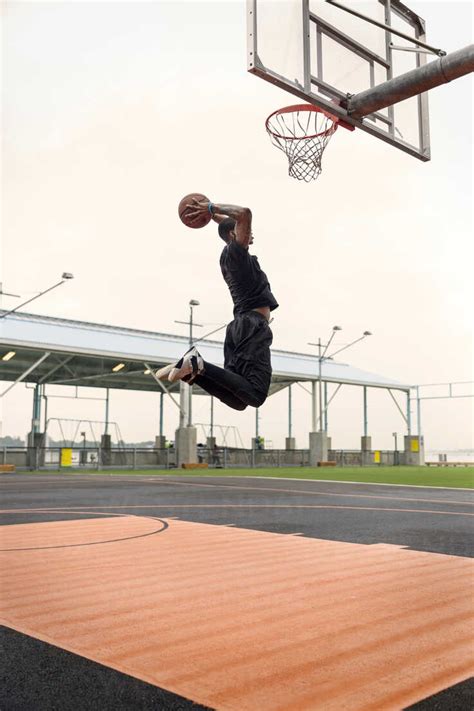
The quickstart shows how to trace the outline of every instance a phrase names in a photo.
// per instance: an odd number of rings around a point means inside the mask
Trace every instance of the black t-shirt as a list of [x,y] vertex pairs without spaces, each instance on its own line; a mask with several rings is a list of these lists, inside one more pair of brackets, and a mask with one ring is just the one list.
[[278,304],[271,291],[269,282],[265,274],[260,268],[257,257],[249,254],[248,250],[234,241],[226,245],[220,257],[220,263],[222,274],[229,288],[234,304],[234,316],[259,307],[267,306],[272,310],[277,308]]

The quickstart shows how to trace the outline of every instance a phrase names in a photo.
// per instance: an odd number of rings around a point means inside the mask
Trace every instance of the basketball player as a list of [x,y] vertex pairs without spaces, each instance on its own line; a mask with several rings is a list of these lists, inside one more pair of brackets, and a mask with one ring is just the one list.
[[168,376],[169,381],[183,380],[189,384],[195,383],[233,409],[244,410],[247,406],[260,407],[267,398],[272,373],[270,351],[272,333],[269,324],[271,311],[277,308],[278,304],[271,291],[267,277],[260,267],[256,256],[249,255],[249,246],[253,243],[252,228],[252,212],[247,208],[224,204],[216,204],[194,200],[188,215],[192,223],[208,211],[218,226],[218,233],[226,244],[220,258],[221,272],[228,287],[234,304],[234,318],[227,326],[224,348],[224,369],[204,361],[194,346],[176,363],[163,368],[156,373],[158,377]]

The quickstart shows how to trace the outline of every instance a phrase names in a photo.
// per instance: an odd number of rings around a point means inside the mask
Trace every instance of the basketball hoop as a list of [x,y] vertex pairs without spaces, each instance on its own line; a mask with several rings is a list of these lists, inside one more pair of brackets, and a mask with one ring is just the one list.
[[322,169],[321,164],[323,153],[330,139],[340,124],[353,131],[354,127],[342,121],[337,117],[326,112],[322,109],[310,104],[303,104],[285,107],[274,112],[267,118],[265,126],[273,144],[287,155],[289,162],[289,176],[308,182],[317,178],[320,174]]

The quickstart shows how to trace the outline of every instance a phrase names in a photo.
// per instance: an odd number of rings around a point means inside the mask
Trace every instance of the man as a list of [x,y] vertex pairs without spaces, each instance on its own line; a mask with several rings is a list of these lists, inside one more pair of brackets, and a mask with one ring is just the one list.
[[168,380],[172,382],[182,379],[190,384],[194,383],[232,408],[243,411],[247,406],[260,407],[267,398],[272,373],[270,351],[272,333],[269,325],[270,313],[279,306],[271,291],[267,277],[260,267],[256,256],[249,255],[249,247],[253,242],[251,225],[252,215],[250,209],[233,205],[199,202],[195,200],[192,209],[187,211],[192,221],[209,211],[218,226],[219,235],[226,244],[220,258],[220,265],[223,276],[229,288],[234,305],[234,319],[227,326],[224,348],[224,369],[204,361],[196,348],[190,348],[176,364],[162,368],[157,373],[158,377],[168,376]]

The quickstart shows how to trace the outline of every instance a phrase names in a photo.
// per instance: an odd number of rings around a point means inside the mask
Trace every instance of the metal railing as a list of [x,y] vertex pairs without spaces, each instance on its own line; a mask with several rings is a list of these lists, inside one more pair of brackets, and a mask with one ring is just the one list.
[[[19,470],[73,470],[77,471],[102,470],[125,470],[170,469],[176,467],[176,452],[174,448],[103,448],[99,447],[5,447],[0,449],[0,463],[13,465]],[[213,449],[197,446],[197,462],[207,464],[209,468],[248,468],[309,467],[309,449],[286,450],[282,449],[249,449],[225,447],[217,447]],[[328,461],[340,467],[373,466],[391,466],[405,463],[405,452],[377,451],[377,462],[373,452],[362,452],[358,450],[328,450]]]

